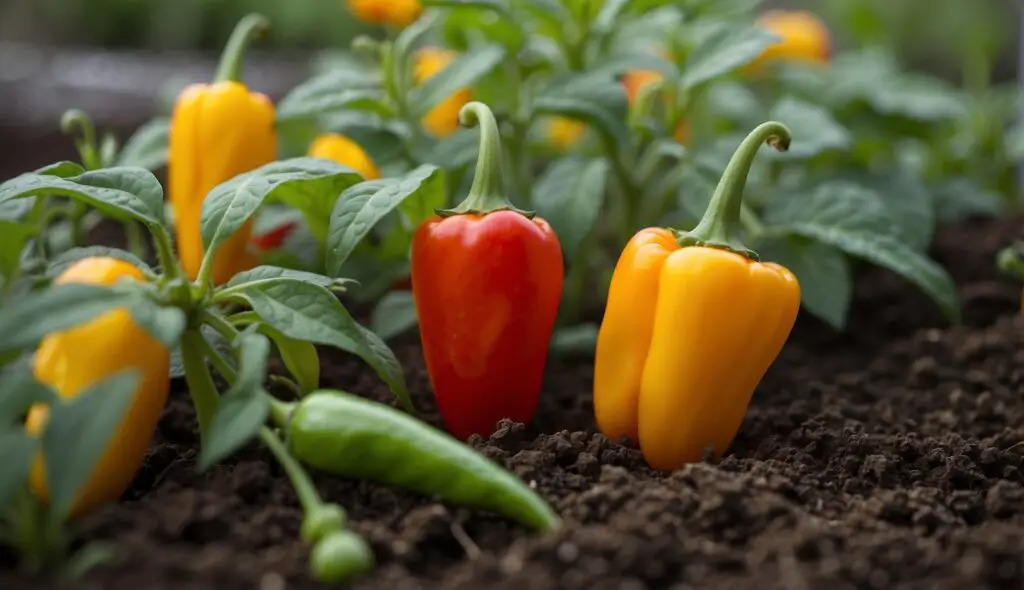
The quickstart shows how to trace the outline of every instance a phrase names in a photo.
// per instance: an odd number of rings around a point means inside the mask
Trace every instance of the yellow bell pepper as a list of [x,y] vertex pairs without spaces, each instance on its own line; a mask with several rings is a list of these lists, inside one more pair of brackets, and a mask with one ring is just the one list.
[[375,163],[368,153],[358,144],[346,136],[335,133],[328,133],[317,136],[308,148],[308,156],[332,160],[357,172],[367,180],[379,179],[381,175]]
[[738,430],[754,390],[788,338],[800,307],[800,287],[793,273],[776,264],[761,261],[737,239],[742,193],[751,162],[761,143],[766,140],[780,150],[788,149],[790,138],[787,127],[771,121],[756,128],[740,146],[726,170],[702,221],[690,232],[658,228],[643,229],[630,240],[616,264],[597,344],[594,381],[594,406],[598,428],[612,441],[625,437],[638,444],[647,462],[655,469],[670,470],[701,460],[708,449],[717,457],[727,449]]
[[[117,308],[102,314],[86,323],[64,331],[49,334],[40,344],[33,358],[33,371],[37,380],[52,387],[63,398],[70,399],[113,374],[131,368],[140,372],[141,381],[136,388],[132,402],[87,482],[72,505],[71,516],[79,516],[102,504],[116,501],[127,488],[141,465],[168,397],[170,353],[164,346],[136,324],[127,309]],[[84,258],[73,264],[55,280],[56,284],[82,283],[111,285],[124,278],[139,281],[146,280],[141,271],[130,263],[106,257]],[[49,502],[44,458],[40,453],[34,462],[30,477],[31,488],[41,503]],[[34,436],[40,434],[49,418],[49,407],[37,403],[29,410],[25,429]]]
[[[247,17],[240,22],[226,48],[215,83],[189,85],[178,97],[171,117],[168,173],[169,199],[174,212],[179,259],[187,275],[193,280],[197,277],[203,255],[200,227],[200,214],[204,200],[212,188],[236,176],[273,161],[276,156],[275,108],[265,95],[251,92],[237,80],[243,51],[250,38],[267,24],[261,17]],[[258,256],[250,250],[251,220],[221,246],[214,261],[211,277],[215,285],[223,284],[236,274],[258,265]]]
[[[459,114],[463,106],[472,100],[472,93],[470,89],[464,88],[457,91],[438,104],[425,115],[422,121],[423,127],[432,135],[438,138],[442,138],[451,134],[460,127]],[[414,83],[419,86],[444,69],[457,57],[457,53],[451,50],[434,47],[426,47],[419,50],[414,57],[413,71]]]
[[829,31],[822,21],[810,12],[798,11],[772,10],[765,13],[757,19],[757,25],[763,29],[780,37],[780,41],[769,46],[752,62],[746,67],[747,71],[756,70],[773,61],[792,61],[808,63],[825,63],[829,61],[831,52]]
[[365,23],[379,25],[387,25],[402,28],[406,27],[419,18],[423,8],[419,0],[347,0],[347,5],[351,13],[359,20]]
[[552,117],[548,123],[547,134],[550,142],[557,150],[566,150],[575,145],[587,129],[586,124],[580,121],[564,117]]

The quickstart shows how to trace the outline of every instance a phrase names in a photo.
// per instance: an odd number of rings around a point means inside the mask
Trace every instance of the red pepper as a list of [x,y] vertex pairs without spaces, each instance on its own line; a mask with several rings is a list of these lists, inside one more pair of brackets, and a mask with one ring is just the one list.
[[438,215],[424,222],[414,234],[411,255],[411,281],[428,375],[445,425],[454,436],[464,439],[472,434],[491,435],[502,418],[528,423],[538,403],[547,352],[563,288],[563,258],[559,240],[547,222],[530,211],[517,210],[502,194],[500,137],[494,116],[485,105],[474,101],[461,108],[460,119],[464,126],[481,125],[480,148],[473,184],[466,199],[454,209],[436,211]]
[[271,251],[279,249],[287,238],[291,235],[298,225],[295,221],[283,223],[283,224],[257,236],[253,236],[250,240],[251,244],[260,251]]

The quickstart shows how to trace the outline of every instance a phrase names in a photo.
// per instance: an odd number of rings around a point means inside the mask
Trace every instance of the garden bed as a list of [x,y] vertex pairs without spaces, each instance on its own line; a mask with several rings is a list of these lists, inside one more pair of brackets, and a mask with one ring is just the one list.
[[[549,363],[542,404],[532,427],[506,423],[490,440],[473,444],[535,485],[566,520],[565,530],[545,538],[496,517],[454,509],[405,492],[365,483],[318,476],[320,492],[348,509],[353,528],[371,543],[380,566],[352,588],[518,589],[769,588],[1020,588],[1024,579],[1024,324],[1019,316],[1020,286],[999,278],[992,259],[999,248],[1020,235],[1024,217],[960,225],[940,231],[933,254],[956,278],[964,303],[965,325],[949,328],[922,295],[893,275],[871,268],[860,282],[848,333],[839,335],[811,318],[802,316],[790,342],[761,384],[734,446],[719,463],[693,465],[666,476],[647,469],[639,452],[608,443],[594,428],[591,404],[592,364],[561,359]],[[117,561],[94,570],[76,588],[284,589],[321,587],[306,576],[307,549],[297,537],[302,515],[290,485],[267,452],[254,445],[203,475],[193,467],[198,448],[193,412],[183,381],[178,380],[146,463],[121,503],[86,519],[87,536],[116,542]],[[325,349],[322,383],[392,403],[393,396],[359,360]],[[417,404],[429,421],[438,424],[417,340],[408,335],[394,344]],[[0,587],[26,589],[51,587],[0,569]]]

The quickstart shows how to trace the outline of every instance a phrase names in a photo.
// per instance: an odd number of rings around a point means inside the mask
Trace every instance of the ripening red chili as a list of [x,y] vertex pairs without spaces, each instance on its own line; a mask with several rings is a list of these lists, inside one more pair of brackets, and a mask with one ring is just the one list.
[[276,250],[281,248],[289,236],[294,232],[298,225],[296,221],[289,221],[271,229],[264,233],[254,236],[250,239],[250,243],[258,250],[262,252],[267,252]]
[[563,256],[559,241],[548,223],[531,212],[516,209],[502,193],[500,140],[497,125],[489,107],[473,101],[461,109],[460,120],[465,126],[481,125],[480,148],[474,181],[464,202],[424,222],[414,235],[411,257],[412,288],[428,374],[444,423],[451,433],[462,440],[473,434],[492,435],[497,422],[504,418],[527,423],[537,406],[550,339],[563,287]]

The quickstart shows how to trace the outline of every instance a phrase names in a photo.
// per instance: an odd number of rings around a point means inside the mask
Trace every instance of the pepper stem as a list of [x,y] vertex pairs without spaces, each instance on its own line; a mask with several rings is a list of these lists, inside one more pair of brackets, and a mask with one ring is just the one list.
[[511,210],[532,219],[536,212],[516,208],[503,194],[502,167],[503,150],[497,122],[490,108],[481,102],[474,101],[468,103],[461,108],[459,115],[460,123],[466,127],[480,126],[479,152],[473,181],[468,195],[459,205],[450,209],[439,209],[435,212],[442,217],[463,214],[486,214],[503,210]]
[[677,232],[677,240],[681,247],[698,246],[725,249],[758,261],[758,255],[743,244],[739,237],[744,188],[754,157],[764,141],[779,152],[788,150],[791,140],[789,128],[775,120],[761,124],[752,131],[738,147],[726,168],[703,217],[697,226],[689,232]]
[[232,33],[221,56],[214,82],[233,81],[238,81],[241,74],[242,60],[249,44],[253,39],[269,30],[269,20],[262,15],[255,13],[250,13],[239,21]]

